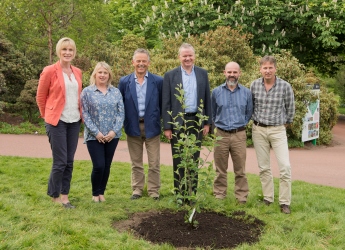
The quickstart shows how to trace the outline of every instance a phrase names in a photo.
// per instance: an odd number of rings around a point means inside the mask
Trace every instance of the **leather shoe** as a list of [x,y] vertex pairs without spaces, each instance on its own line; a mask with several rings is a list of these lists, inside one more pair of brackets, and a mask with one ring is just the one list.
[[264,204],[268,206],[272,204],[273,203],[269,201],[265,199],[263,200]]
[[285,214],[290,214],[291,212],[289,206],[290,205],[283,204],[281,206],[280,204],[281,212]]
[[73,209],[76,207],[74,206],[69,202],[67,203],[62,203],[63,207],[67,209]]
[[129,198],[132,200],[140,199],[142,196],[140,195],[134,194]]

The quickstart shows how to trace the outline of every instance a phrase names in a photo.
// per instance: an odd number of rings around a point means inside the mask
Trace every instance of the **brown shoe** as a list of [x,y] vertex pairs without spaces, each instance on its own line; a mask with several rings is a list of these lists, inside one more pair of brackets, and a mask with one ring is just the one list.
[[281,206],[280,204],[281,212],[285,214],[290,214],[291,212],[289,206],[289,205],[282,204]]
[[263,200],[264,204],[268,206],[272,204],[273,203],[269,201],[265,199]]
[[246,201],[245,200],[241,201],[237,200],[237,203],[241,205],[245,205],[246,203]]
[[137,194],[133,194],[130,198],[132,200],[136,200],[141,198],[142,196]]

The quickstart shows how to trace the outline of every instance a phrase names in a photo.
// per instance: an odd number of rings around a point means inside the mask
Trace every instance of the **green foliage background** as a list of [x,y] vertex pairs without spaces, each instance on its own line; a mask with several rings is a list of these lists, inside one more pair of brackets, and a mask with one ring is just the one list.
[[[117,85],[119,78],[132,72],[131,58],[134,51],[137,47],[149,48],[151,55],[151,72],[161,75],[180,64],[177,59],[177,50],[182,42],[189,42],[195,47],[197,56],[196,64],[208,70],[212,88],[224,82],[222,70],[227,62],[236,60],[242,67],[241,83],[248,87],[255,78],[259,77],[258,58],[265,54],[274,54],[278,60],[278,75],[292,84],[296,97],[296,117],[289,133],[290,139],[300,141],[302,121],[307,103],[315,99],[305,88],[305,84],[311,81],[321,83],[320,74],[336,74],[335,70],[344,62],[345,18],[343,1],[324,2],[320,0],[294,0],[289,2],[268,0],[219,1],[211,0],[147,0],[111,0],[105,1],[83,0],[67,0],[62,2],[54,0],[2,0],[0,4],[0,111],[6,107],[14,111],[18,110],[29,119],[38,115],[32,95],[35,91],[34,81],[38,79],[43,67],[57,60],[54,54],[56,42],[63,36],[73,37],[77,44],[77,55],[74,64],[83,70],[83,85],[87,87],[90,74],[98,61],[105,61],[114,67],[115,78],[113,84]],[[322,100],[320,138],[318,143],[329,143],[331,139],[331,130],[337,119],[337,104],[336,98],[323,87],[320,96]],[[336,91],[341,91],[341,83]]]

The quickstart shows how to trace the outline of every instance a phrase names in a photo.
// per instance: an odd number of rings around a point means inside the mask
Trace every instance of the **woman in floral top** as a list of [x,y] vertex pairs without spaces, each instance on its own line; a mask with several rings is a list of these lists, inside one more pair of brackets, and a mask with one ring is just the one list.
[[115,151],[120,137],[124,119],[124,108],[122,96],[118,89],[111,85],[113,74],[109,65],[104,62],[98,62],[90,78],[90,85],[83,90],[81,94],[82,112],[82,116],[85,124],[84,137],[93,165],[91,176],[93,202],[105,201],[104,195],[110,172],[110,168]]

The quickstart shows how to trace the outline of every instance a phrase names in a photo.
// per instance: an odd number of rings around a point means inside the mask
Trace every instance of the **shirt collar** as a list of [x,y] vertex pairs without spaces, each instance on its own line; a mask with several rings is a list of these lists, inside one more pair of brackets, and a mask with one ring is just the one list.
[[[275,76],[275,80],[273,86],[272,87],[276,85],[277,81],[277,76]],[[262,76],[262,81],[261,83],[264,87],[264,79]]]
[[[187,71],[181,66],[179,67],[181,67],[181,71],[185,74],[188,75]],[[193,64],[191,73],[195,72],[194,71],[194,66]]]
[[[230,90],[227,85],[225,81],[221,86],[229,90]],[[239,83],[237,83],[237,85],[235,89],[234,90],[238,88],[240,89],[241,88]]]
[[[148,71],[146,71],[145,76],[147,79],[148,77]],[[137,78],[136,73],[134,73],[134,77],[136,81]]]
[[[94,92],[98,90],[97,85],[95,84],[91,86],[92,90],[93,92],[94,90]],[[107,87],[107,91],[111,91],[111,87],[110,89],[111,86],[110,83]]]

